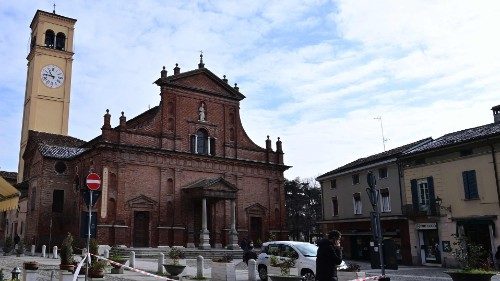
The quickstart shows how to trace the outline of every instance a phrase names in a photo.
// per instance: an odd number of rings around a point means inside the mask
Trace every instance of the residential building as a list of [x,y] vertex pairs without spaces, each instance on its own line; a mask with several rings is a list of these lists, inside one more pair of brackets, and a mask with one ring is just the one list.
[[412,259],[414,263],[427,265],[438,264],[445,266],[455,265],[456,261],[452,255],[453,244],[456,240],[454,235],[466,235],[472,242],[480,244],[487,250],[493,254],[500,242],[500,223],[498,219],[500,212],[499,162],[500,158],[500,105],[492,108],[494,116],[494,123],[447,134],[419,147],[405,152],[401,160],[404,176],[405,212],[409,218],[409,222]]
[[381,225],[384,238],[391,239],[397,247],[397,257],[400,263],[411,264],[410,243],[407,220],[402,211],[402,202],[403,196],[401,186],[401,170],[398,164],[398,158],[403,152],[420,146],[432,140],[428,138],[380,153],[356,160],[322,175],[317,178],[321,185],[322,193],[323,221],[320,222],[324,233],[332,229],[340,230],[344,238],[343,247],[346,258],[353,259],[370,260],[370,242],[373,241],[372,235],[370,215],[373,209],[366,192],[367,184],[366,180],[368,171],[372,171],[376,177],[379,194],[378,207],[381,213]]

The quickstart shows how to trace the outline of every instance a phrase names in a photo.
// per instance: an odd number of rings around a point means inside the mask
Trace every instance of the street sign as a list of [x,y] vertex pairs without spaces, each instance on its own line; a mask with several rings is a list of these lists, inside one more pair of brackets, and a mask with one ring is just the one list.
[[89,174],[86,178],[86,184],[89,190],[97,190],[100,188],[101,184],[101,180],[99,175],[95,173],[89,173]]
[[[91,201],[92,203],[92,208],[96,204],[101,194],[101,192],[99,191],[93,191],[91,194],[90,190],[87,189],[82,191],[82,195],[85,203],[88,208],[89,205]],[[92,200],[90,200],[90,196],[92,196]]]
[[92,212],[90,228],[89,232],[89,223],[88,225],[89,219],[89,213],[87,212],[82,212],[81,215],[80,238],[88,238],[88,233],[90,232],[90,238],[94,238],[96,237],[96,233],[97,227],[96,229],[97,223],[97,212]]

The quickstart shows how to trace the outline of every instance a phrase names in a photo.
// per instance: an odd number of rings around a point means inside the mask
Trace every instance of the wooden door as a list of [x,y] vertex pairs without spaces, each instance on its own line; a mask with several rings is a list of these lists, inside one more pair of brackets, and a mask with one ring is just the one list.
[[250,217],[250,239],[252,242],[253,240],[254,246],[257,241],[261,241],[262,243],[262,218],[260,217]]
[[133,246],[136,247],[149,247],[149,212],[142,211],[138,211],[134,213],[134,234],[133,232],[134,241]]

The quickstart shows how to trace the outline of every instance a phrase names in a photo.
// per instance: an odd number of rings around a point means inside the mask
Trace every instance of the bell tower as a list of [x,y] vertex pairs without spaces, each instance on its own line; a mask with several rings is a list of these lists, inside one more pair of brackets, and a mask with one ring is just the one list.
[[54,9],[53,13],[37,10],[30,25],[31,33],[30,51],[27,57],[28,63],[21,138],[18,171],[18,182],[23,181],[24,162],[22,158],[27,142],[28,130],[64,135],[68,135],[68,125],[72,68],[73,54],[73,44],[74,26],[77,20],[56,14]]

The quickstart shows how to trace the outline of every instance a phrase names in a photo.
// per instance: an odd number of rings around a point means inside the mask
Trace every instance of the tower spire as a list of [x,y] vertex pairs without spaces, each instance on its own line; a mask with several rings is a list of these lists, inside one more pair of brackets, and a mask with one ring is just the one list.
[[56,14],[55,7],[56,9],[56,5],[54,1],[53,4],[53,14]]

